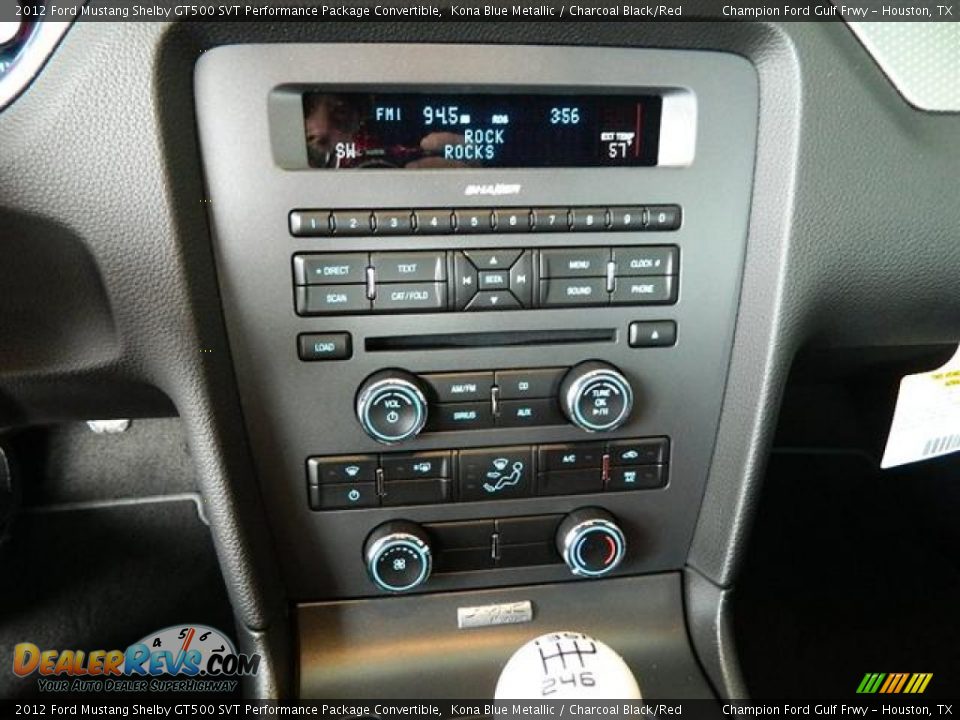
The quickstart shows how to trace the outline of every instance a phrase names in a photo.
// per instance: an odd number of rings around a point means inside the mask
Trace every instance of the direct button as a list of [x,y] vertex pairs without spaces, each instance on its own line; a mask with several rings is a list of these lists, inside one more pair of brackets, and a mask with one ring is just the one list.
[[305,333],[298,336],[298,355],[301,360],[308,361],[344,360],[350,358],[352,354],[351,337],[349,333]]
[[366,295],[366,289],[364,285],[314,285],[312,286],[297,286],[296,291],[296,310],[299,315],[358,313],[369,312],[370,302]]
[[366,270],[368,263],[368,257],[366,253],[295,255],[294,260],[294,276],[296,285],[331,284],[364,283],[366,279]]
[[673,275],[678,272],[678,248],[674,246],[635,246],[631,247],[613,247],[613,259],[616,264],[616,276],[648,276]]
[[554,279],[541,281],[541,305],[545,307],[554,307],[596,305],[606,305],[610,299],[606,289],[606,278],[586,278],[584,279]]
[[[375,269],[377,283],[419,282],[428,281],[445,281],[447,276],[446,271],[445,252],[414,252],[412,253],[372,253],[370,263]],[[358,282],[364,282],[364,278]]]
[[379,497],[376,490],[376,483],[351,483],[347,484],[333,484],[309,486],[310,505],[312,509],[319,510],[373,507],[379,506]]
[[605,277],[610,256],[609,248],[567,248],[558,249],[542,250],[540,254],[540,273],[542,278],[593,277]]
[[446,303],[446,283],[411,283],[377,284],[373,307],[376,312],[433,312],[445,309]]
[[459,479],[460,499],[464,501],[522,497],[530,496],[532,492],[532,457],[531,448],[527,446],[459,451]]
[[476,373],[454,373],[428,374],[420,377],[429,385],[435,395],[437,402],[443,403],[473,401],[489,401],[493,382],[493,373],[487,372],[480,372]]
[[309,458],[307,462],[308,466],[308,478],[311,485],[330,483],[363,482],[374,482],[377,468],[377,457],[373,455],[355,455],[347,456]]

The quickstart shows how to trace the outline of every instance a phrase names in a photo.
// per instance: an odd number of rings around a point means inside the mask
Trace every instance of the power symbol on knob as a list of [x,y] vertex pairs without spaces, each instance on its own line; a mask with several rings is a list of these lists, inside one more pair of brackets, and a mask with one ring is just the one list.
[[391,444],[412,438],[420,432],[426,423],[428,408],[427,401],[416,376],[401,370],[386,370],[373,374],[365,380],[358,393],[356,403],[356,414],[365,432],[380,443]]

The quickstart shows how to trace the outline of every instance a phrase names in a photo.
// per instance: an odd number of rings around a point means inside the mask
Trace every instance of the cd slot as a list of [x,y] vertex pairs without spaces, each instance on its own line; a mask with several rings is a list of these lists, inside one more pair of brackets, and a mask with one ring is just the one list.
[[365,342],[366,352],[384,352],[438,350],[465,348],[535,346],[548,345],[561,345],[595,343],[611,343],[616,341],[616,330],[611,328],[604,329],[569,329],[436,334],[368,337]]

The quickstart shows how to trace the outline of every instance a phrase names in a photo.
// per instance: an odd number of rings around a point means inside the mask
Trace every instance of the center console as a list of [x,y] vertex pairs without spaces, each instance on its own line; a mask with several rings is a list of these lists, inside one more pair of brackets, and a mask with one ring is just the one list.
[[672,571],[684,566],[711,461],[737,308],[750,199],[758,106],[756,73],[746,60],[720,53],[547,47],[421,45],[227,46],[204,54],[196,72],[196,98],[221,296],[247,429],[288,596],[296,602],[337,600],[524,585],[574,582]]

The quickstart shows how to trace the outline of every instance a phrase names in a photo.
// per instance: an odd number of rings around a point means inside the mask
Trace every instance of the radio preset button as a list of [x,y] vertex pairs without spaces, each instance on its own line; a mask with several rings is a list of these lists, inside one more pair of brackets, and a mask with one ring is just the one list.
[[613,259],[616,265],[616,276],[650,276],[673,275],[678,272],[678,248],[674,246],[635,246],[631,247],[613,247]]
[[289,230],[291,235],[300,237],[323,236],[328,236],[333,233],[331,223],[331,212],[324,210],[293,210],[289,216]]
[[676,302],[676,284],[674,276],[662,276],[658,277],[616,277],[616,287],[610,298],[613,304],[664,304]]
[[571,209],[570,214],[571,231],[603,231],[607,229],[607,209],[598,207],[576,207]]
[[445,281],[447,276],[446,271],[446,260],[444,252],[389,252],[385,253],[371,253],[370,262],[376,273],[377,284],[384,283]]
[[469,311],[476,311],[516,309],[521,307],[520,301],[507,290],[480,290],[468,304],[465,309]]
[[349,333],[305,333],[298,336],[298,357],[304,361],[328,361],[349,359],[352,355],[351,337]]
[[365,253],[350,253],[348,254],[332,254],[298,255],[294,256],[294,276],[296,285],[365,283],[368,255]]
[[475,401],[489,401],[493,384],[493,372],[478,372],[476,373],[446,373],[421,375],[421,379],[432,389],[438,403]]
[[586,278],[584,279],[553,279],[541,281],[541,305],[545,307],[553,307],[595,305],[608,305],[609,297],[606,288],[606,278]]
[[494,219],[496,231],[500,233],[521,232],[528,232],[531,227],[531,211],[528,209],[498,209],[494,211]]
[[407,210],[402,211],[374,211],[374,221],[376,229],[376,233],[380,235],[407,235],[413,233],[413,227],[412,212]]
[[374,311],[389,312],[432,312],[444,310],[446,306],[446,283],[439,282],[435,283],[394,283],[376,284],[376,296],[373,302]]
[[569,208],[536,208],[532,210],[531,216],[533,223],[533,230],[536,232],[565,232],[569,231]]
[[415,210],[414,214],[417,232],[421,234],[448,234],[453,232],[453,214],[451,210]]
[[464,233],[489,233],[493,232],[493,214],[491,210],[455,210],[454,214],[457,232]]
[[368,235],[372,234],[372,213],[368,211],[334,211],[332,214],[332,222],[335,235],[349,235],[353,236]]
[[616,231],[642,230],[644,225],[644,208],[640,206],[618,206],[609,208],[610,229]]
[[357,313],[364,313],[370,311],[370,302],[366,295],[366,286],[358,285],[325,285],[297,286],[296,291],[296,311],[302,315]]
[[540,274],[543,278],[605,277],[610,256],[610,250],[606,248],[565,248],[563,249],[545,249],[540,252]]
[[679,206],[673,205],[645,206],[646,215],[645,230],[674,230],[679,228],[681,224],[681,210]]

